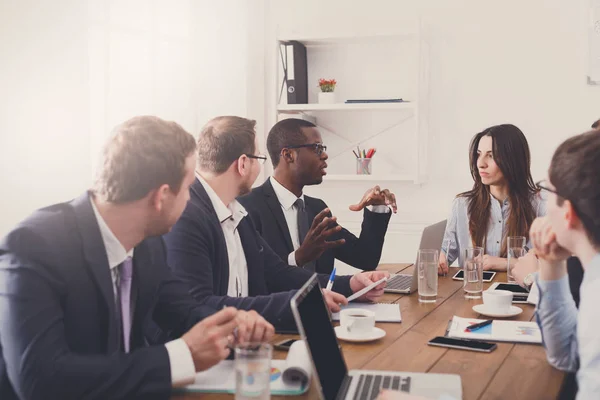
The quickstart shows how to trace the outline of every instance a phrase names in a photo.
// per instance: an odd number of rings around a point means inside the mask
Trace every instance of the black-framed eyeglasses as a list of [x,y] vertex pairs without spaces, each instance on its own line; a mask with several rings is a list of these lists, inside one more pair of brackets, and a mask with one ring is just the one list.
[[555,190],[550,188],[549,186],[549,182],[546,180],[541,180],[537,182],[536,181],[535,185],[538,189],[548,191],[546,192],[550,192],[561,197],[565,197],[561,195]]
[[257,159],[260,164],[264,164],[266,162],[267,158],[266,156],[261,154],[257,155],[247,154],[243,154],[250,158],[255,159]]
[[289,146],[285,146],[284,148],[290,149],[305,148],[313,148],[313,149],[318,156],[322,155],[322,153],[327,151],[327,146],[324,145],[320,143],[314,143],[310,144],[297,145]]

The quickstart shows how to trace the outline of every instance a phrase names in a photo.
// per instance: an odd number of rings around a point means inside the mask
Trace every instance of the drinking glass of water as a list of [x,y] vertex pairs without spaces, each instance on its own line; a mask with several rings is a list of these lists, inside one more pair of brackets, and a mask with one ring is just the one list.
[[518,259],[526,254],[526,238],[522,236],[512,236],[507,238],[507,283],[515,283],[516,281],[514,278],[512,273],[511,260],[513,265]]
[[437,298],[438,276],[438,270],[439,254],[438,250],[422,249],[418,251],[417,265],[418,271],[418,290],[419,302],[426,303],[435,303]]
[[235,363],[236,383],[235,400],[270,400],[270,376],[271,370],[272,348],[271,344],[247,344],[241,345],[235,347]]
[[482,297],[483,285],[483,258],[484,252],[482,247],[475,247],[465,249],[465,262],[463,267],[464,273],[463,287],[465,294],[465,298],[470,299],[478,299]]

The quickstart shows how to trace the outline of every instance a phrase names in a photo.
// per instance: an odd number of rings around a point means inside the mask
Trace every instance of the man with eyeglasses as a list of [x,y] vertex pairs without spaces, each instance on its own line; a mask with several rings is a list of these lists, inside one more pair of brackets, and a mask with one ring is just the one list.
[[[225,306],[233,306],[239,309],[256,311],[279,330],[296,329],[290,307],[291,296],[313,275],[310,271],[290,266],[276,254],[259,234],[243,206],[235,198],[249,192],[260,171],[260,164],[267,158],[259,153],[255,130],[255,121],[233,116],[212,118],[202,129],[197,142],[198,161],[196,171],[196,179],[190,188],[190,199],[182,215],[169,233],[164,236],[167,247],[168,262],[175,275],[187,283],[191,289],[191,295],[200,302],[219,309]],[[346,297],[389,275],[385,272],[376,271],[348,276],[338,276],[331,291],[324,289],[324,296],[331,311],[339,311],[339,304],[347,304]],[[378,299],[383,293],[383,284],[361,297],[364,302]],[[323,287],[327,285],[328,275],[321,275],[320,280]]]
[[357,237],[339,225],[323,200],[303,195],[304,186],[321,184],[326,171],[328,156],[319,131],[315,125],[308,121],[293,118],[282,120],[273,126],[268,135],[267,146],[274,169],[273,175],[249,194],[239,199],[251,216],[258,230],[277,254],[289,264],[320,273],[331,273],[335,258],[362,270],[375,270],[378,266],[391,213],[397,211],[394,193],[376,186],[367,191],[358,204],[348,207],[353,211],[364,210],[361,234]]
[[[597,399],[600,393],[600,338],[598,331],[597,305],[600,298],[600,210],[598,206],[600,197],[600,179],[598,173],[600,166],[600,130],[595,130],[571,138],[560,145],[553,156],[548,173],[549,180],[538,185],[548,193],[547,216],[534,220],[530,232],[530,237],[539,258],[540,270],[535,280],[541,292],[535,313],[542,332],[549,362],[558,369],[571,372],[577,371],[578,399]],[[578,311],[569,289],[567,259],[573,254],[579,258],[585,271],[581,285],[579,309]]]
[[[537,250],[533,249],[524,257],[519,259],[513,270],[513,275],[519,284],[530,289],[538,275],[540,264],[538,261]],[[569,287],[571,295],[577,308],[579,307],[580,301],[580,290],[582,282],[584,278],[584,270],[581,261],[577,256],[572,256],[567,259],[566,264]],[[558,398],[560,400],[568,400],[575,399],[578,389],[575,371],[571,371],[564,378]],[[538,182],[538,186],[542,190],[551,191],[549,183],[543,182]],[[596,120],[591,127],[595,130],[600,130],[600,120]]]

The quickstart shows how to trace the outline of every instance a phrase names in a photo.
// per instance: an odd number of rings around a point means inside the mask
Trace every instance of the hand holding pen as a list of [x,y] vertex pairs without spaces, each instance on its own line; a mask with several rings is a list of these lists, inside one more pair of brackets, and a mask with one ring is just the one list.
[[329,278],[326,288],[322,290],[324,298],[328,307],[331,312],[338,312],[341,310],[341,306],[349,304],[345,296],[342,295],[331,290],[335,279],[336,269],[334,268]]

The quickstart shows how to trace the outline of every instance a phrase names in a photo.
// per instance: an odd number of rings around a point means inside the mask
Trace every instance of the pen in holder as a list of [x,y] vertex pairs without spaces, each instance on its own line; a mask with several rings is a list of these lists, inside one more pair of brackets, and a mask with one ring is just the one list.
[[359,175],[371,175],[372,173],[372,158],[356,158],[356,174]]

